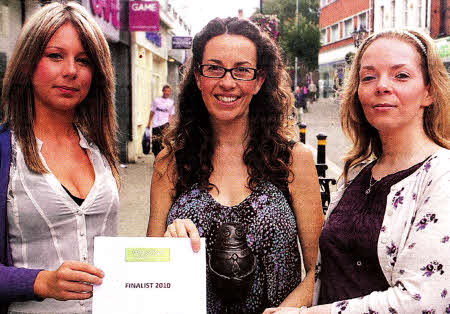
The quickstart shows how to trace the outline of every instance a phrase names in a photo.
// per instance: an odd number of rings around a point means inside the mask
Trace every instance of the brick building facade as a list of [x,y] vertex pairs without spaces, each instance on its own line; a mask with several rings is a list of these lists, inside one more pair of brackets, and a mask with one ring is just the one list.
[[343,79],[346,65],[345,56],[350,52],[355,52],[352,36],[352,32],[362,28],[372,32],[373,26],[373,0],[320,0],[321,12],[319,24],[321,32],[321,37],[322,47],[319,53],[319,88],[321,97],[326,97],[334,93],[334,89],[339,86]]
[[343,79],[346,67],[345,58],[347,53],[357,51],[353,44],[352,31],[364,28],[369,34],[392,28],[417,28],[431,35],[434,39],[445,64],[450,70],[450,25],[449,0],[320,0],[321,9],[320,24],[322,47],[319,54],[319,85],[321,97],[328,97],[335,89]]

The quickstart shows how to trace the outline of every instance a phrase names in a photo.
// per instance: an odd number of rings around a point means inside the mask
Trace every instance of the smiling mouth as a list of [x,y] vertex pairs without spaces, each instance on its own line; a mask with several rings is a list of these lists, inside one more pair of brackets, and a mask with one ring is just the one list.
[[376,108],[386,108],[397,107],[396,105],[388,104],[377,104],[373,106]]
[[216,95],[215,98],[222,102],[230,103],[235,101],[241,97],[233,96],[224,96]]

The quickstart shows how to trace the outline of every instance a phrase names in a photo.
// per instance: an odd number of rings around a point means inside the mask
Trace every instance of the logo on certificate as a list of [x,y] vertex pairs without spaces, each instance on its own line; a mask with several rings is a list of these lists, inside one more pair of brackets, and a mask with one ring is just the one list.
[[125,261],[128,262],[170,262],[170,248],[125,248]]

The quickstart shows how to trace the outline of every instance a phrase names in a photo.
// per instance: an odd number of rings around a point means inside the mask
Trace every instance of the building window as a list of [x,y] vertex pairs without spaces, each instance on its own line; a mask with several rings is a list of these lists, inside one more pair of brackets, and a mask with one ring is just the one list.
[[327,42],[326,30],[325,29],[321,31],[321,40],[322,44],[326,44]]
[[418,21],[419,25],[417,26],[422,27],[422,0],[418,0]]
[[367,29],[367,17],[366,13],[361,13],[363,14],[360,14],[358,18],[359,24],[359,28],[363,28]]
[[351,18],[344,21],[344,38],[347,38],[352,36],[351,34],[353,31],[353,19]]
[[408,0],[404,0],[404,26],[407,27],[408,27]]
[[395,9],[396,11],[396,5],[395,0],[393,0],[391,1],[392,15],[392,28],[395,28],[395,21],[396,23],[395,19],[396,15]]
[[332,26],[331,42],[334,42],[338,40],[339,38],[339,31],[338,24]]

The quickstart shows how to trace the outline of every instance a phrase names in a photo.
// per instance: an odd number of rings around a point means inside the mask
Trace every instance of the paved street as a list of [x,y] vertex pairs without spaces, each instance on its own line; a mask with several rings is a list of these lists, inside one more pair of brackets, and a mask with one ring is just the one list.
[[[145,236],[147,227],[150,205],[150,188],[152,172],[153,156],[149,155],[138,159],[138,163],[123,165],[127,167],[120,167],[122,179],[122,186],[120,192],[121,206],[119,214],[119,236]],[[348,142],[340,129],[338,105],[334,101],[332,97],[328,99],[321,99],[309,106],[310,110],[304,114],[304,122],[307,126],[306,142],[315,151],[317,148],[317,142],[316,135],[320,132],[324,133],[328,136],[326,153],[329,160],[329,169],[326,176],[330,177],[337,178],[343,166],[342,158],[347,149]]]
[[317,139],[316,137],[318,133],[323,133],[327,135],[326,156],[328,160],[329,169],[327,172],[327,176],[336,178],[340,175],[344,165],[343,158],[348,149],[350,142],[344,135],[341,129],[340,120],[339,106],[334,100],[334,98],[320,99],[307,107],[310,109],[304,115],[304,122],[307,126],[306,139],[306,144],[311,146],[316,152],[317,148]]
[[120,201],[121,205],[119,213],[119,217],[118,236],[146,236],[150,205],[150,190],[151,178],[153,170],[153,156],[149,155],[139,159],[136,163],[124,165],[127,167],[125,168],[121,167],[120,169],[122,180],[122,184],[120,192]]

